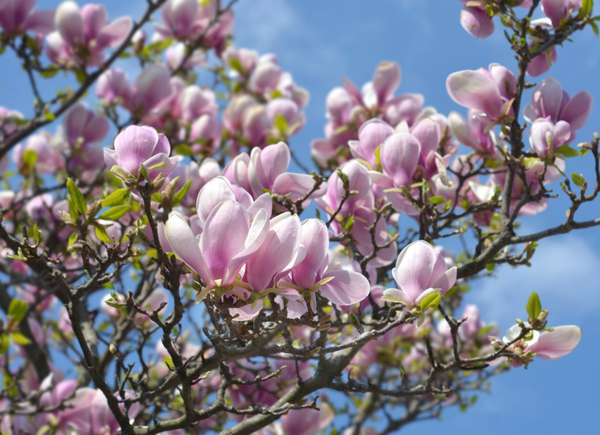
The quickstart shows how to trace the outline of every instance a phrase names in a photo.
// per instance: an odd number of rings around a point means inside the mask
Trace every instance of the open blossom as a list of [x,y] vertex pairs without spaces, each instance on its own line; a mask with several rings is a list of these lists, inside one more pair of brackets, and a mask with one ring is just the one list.
[[[562,326],[553,327],[543,331],[532,331],[531,334],[523,338],[512,345],[511,349],[517,353],[526,353],[531,352],[535,355],[547,359],[555,359],[560,358],[572,352],[579,343],[581,336],[581,331],[579,327],[574,325],[564,325]],[[522,328],[518,325],[513,325],[503,339],[505,343],[511,342],[519,336]]]
[[47,53],[51,60],[58,64],[67,66],[80,65],[98,66],[103,60],[105,49],[116,47],[122,43],[129,33],[132,27],[132,20],[128,17],[122,17],[110,23],[108,22],[106,9],[101,4],[87,4],[80,8],[74,1],[65,1],[58,6],[54,18],[56,30],[47,36]]
[[397,259],[396,266],[392,272],[394,278],[399,289],[385,289],[384,298],[389,301],[400,302],[409,306],[415,305],[426,295],[436,290],[444,293],[454,286],[457,276],[457,270],[456,266],[448,267],[441,249],[434,247],[427,242],[420,240],[410,244],[402,250]]
[[53,173],[65,167],[65,159],[63,155],[63,150],[60,144],[47,132],[41,132],[29,136],[25,142],[17,145],[13,153],[13,157],[16,164],[19,169],[23,169],[27,162],[26,157],[27,152],[35,154],[34,167],[39,174],[46,173]]
[[[555,46],[551,46],[543,51],[532,59],[531,60],[527,68],[527,73],[534,77],[538,76],[549,70],[552,65],[556,62],[557,56],[557,51]],[[540,18],[531,22],[531,27],[541,29],[547,30],[551,29],[552,25],[551,21],[547,18]],[[529,44],[531,46],[535,49],[539,44],[543,44],[544,40],[535,36],[531,36]]]
[[581,8],[582,0],[542,0],[541,3],[543,12],[551,21],[554,27],[559,27],[562,20],[570,16],[574,12]]
[[35,0],[3,0],[0,4],[0,28],[8,35],[18,34],[24,32],[31,31],[40,35],[44,35],[51,31],[53,26],[54,11],[39,11],[34,9]]
[[349,156],[345,148],[349,141],[359,139],[359,144],[353,143],[353,155],[372,162],[372,147],[364,143],[369,141],[368,137],[372,132],[366,133],[366,137],[361,141],[358,137],[358,127],[364,124],[374,114],[393,127],[405,121],[410,127],[415,122],[423,106],[423,97],[418,94],[412,94],[394,95],[400,84],[401,74],[399,66],[393,62],[384,61],[378,65],[371,81],[366,83],[360,91],[353,83],[346,81],[343,87],[337,87],[331,90],[326,100],[327,117],[328,121],[325,130],[325,138],[312,141],[312,154],[319,165],[326,166],[330,161],[342,162],[347,160]]
[[571,136],[571,132],[570,125],[564,121],[559,121],[555,124],[551,121],[545,118],[540,118],[533,122],[531,128],[530,143],[537,155],[541,157],[552,156],[555,150],[568,142]]
[[108,121],[103,115],[98,114],[93,111],[88,109],[83,104],[77,104],[69,111],[65,118],[64,125],[64,133],[68,143],[72,146],[78,146],[97,142],[104,138],[107,133],[109,128]]
[[385,140],[394,133],[394,128],[384,121],[379,119],[372,119],[362,124],[358,132],[358,140],[351,140],[348,144],[354,157],[363,159],[368,162],[371,166],[375,166],[377,162],[377,149],[381,147]]
[[115,139],[113,150],[108,149],[104,149],[104,156],[106,165],[110,168],[115,165],[133,176],[138,176],[143,165],[148,172],[150,179],[154,179],[160,174],[167,176],[173,168],[174,162],[169,157],[171,148],[168,139],[151,127],[145,126],[138,126],[132,125],[120,132]]
[[198,196],[196,221],[188,222],[186,218],[176,212],[171,213],[165,225],[165,233],[170,249],[194,271],[199,274],[205,284],[209,286],[232,284],[239,272],[251,255],[259,249],[268,231],[271,212],[271,202],[267,193],[253,202],[249,195],[241,195],[239,201],[233,188],[227,180],[221,177],[217,177],[208,182],[201,190]]
[[[539,194],[542,189],[543,185],[553,182],[560,178],[562,173],[564,173],[565,163],[562,159],[556,158],[551,166],[547,166],[541,159],[531,159],[526,161],[524,177],[515,177],[511,193],[510,204],[511,208],[518,206],[522,198],[527,195],[534,197]],[[536,201],[530,200],[520,207],[519,213],[523,215],[534,215],[544,211],[547,207],[547,198],[544,197]],[[506,169],[495,172],[492,178],[494,184],[498,186],[504,186],[506,178]]]
[[292,313],[292,317],[298,317],[306,312],[307,308],[303,299],[296,293],[295,289],[312,289],[317,291],[323,296],[333,302],[336,306],[341,307],[359,303],[367,297],[370,291],[370,284],[364,276],[350,267],[345,267],[341,264],[336,262],[334,257],[330,255],[328,250],[329,238],[326,226],[322,221],[315,219],[309,219],[302,223],[300,234],[300,243],[304,256],[290,271],[289,277],[280,284],[284,289],[287,284],[291,287],[284,294],[284,298],[289,302],[288,309]]
[[446,82],[446,87],[449,95],[455,102],[465,107],[484,113],[492,119],[498,119],[511,113],[510,104],[516,93],[517,82],[515,76],[504,66],[497,64],[491,64],[488,69],[468,70],[461,71],[450,74]]
[[543,81],[534,91],[531,102],[526,108],[524,113],[527,120],[533,122],[537,119],[544,118],[556,124],[560,121],[568,122],[571,132],[569,140],[573,139],[577,130],[584,126],[591,109],[591,96],[586,92],[580,92],[571,98],[568,93],[563,90],[559,82],[551,77]]
[[229,11],[217,18],[217,1],[213,0],[202,2],[195,0],[168,0],[162,8],[162,23],[156,25],[156,30],[165,36],[171,36],[181,40],[191,40],[197,38],[202,35],[209,46],[215,47],[219,47],[227,36],[231,31],[232,21],[232,15]]
[[490,156],[494,156],[497,152],[496,145],[497,141],[494,131],[493,133],[494,122],[482,113],[470,110],[465,120],[457,112],[451,112],[448,117],[448,121],[453,134],[461,143],[477,151],[483,155]]
[[268,138],[284,138],[297,132],[304,125],[304,115],[302,111],[308,100],[308,93],[296,85],[290,73],[284,71],[273,54],[266,54],[258,57],[256,53],[247,50],[230,48],[224,54],[228,63],[232,66],[231,76],[233,80],[240,83],[242,89],[248,89],[233,96],[223,114],[223,125],[235,141],[234,145],[239,149],[244,146],[253,147],[263,147],[269,144]]
[[[225,176],[233,183],[247,190],[256,198],[267,190],[271,191],[276,194],[287,196],[294,201],[305,198],[315,186],[315,181],[312,176],[307,174],[293,173],[287,171],[291,159],[289,147],[283,142],[267,146],[263,149],[254,148],[249,156],[245,153],[239,154],[225,170]],[[325,186],[311,193],[311,197],[317,197],[322,195]]]

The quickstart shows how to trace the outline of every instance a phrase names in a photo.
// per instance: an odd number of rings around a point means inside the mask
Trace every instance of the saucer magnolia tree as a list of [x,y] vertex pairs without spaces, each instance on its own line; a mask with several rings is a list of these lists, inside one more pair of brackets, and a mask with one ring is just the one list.
[[[588,221],[577,212],[600,195],[599,138],[580,135],[591,108],[591,96],[574,84],[536,77],[552,68],[562,45],[587,28],[599,32],[591,0],[464,0],[459,23],[474,37],[484,38],[500,27],[517,62],[514,69],[498,64],[450,73],[446,81],[447,95],[461,107],[461,112],[439,113],[418,94],[398,93],[401,69],[393,62],[382,62],[362,88],[348,81],[327,94],[324,137],[291,146],[295,134],[304,126],[308,94],[272,55],[235,46],[233,3],[215,0],[147,0],[143,14],[135,18],[110,16],[103,4],[63,2],[52,11],[39,10],[33,0],[0,0],[0,44],[4,58],[19,62],[31,88],[33,105],[23,114],[9,107],[0,107],[0,161],[3,180],[0,196],[0,365],[1,369],[0,426],[3,434],[135,434],[220,432],[230,434],[394,433],[413,421],[438,417],[447,407],[469,408],[492,376],[533,363],[536,358],[558,359],[575,349],[582,334],[577,326],[555,324],[537,294],[532,293],[513,327],[501,332],[468,301],[479,280],[491,277],[496,265],[527,266],[536,259],[535,248],[547,238],[600,225],[600,216]],[[569,206],[563,222],[531,233],[519,225],[522,219],[565,204]],[[305,169],[294,154],[311,152],[315,165]]]

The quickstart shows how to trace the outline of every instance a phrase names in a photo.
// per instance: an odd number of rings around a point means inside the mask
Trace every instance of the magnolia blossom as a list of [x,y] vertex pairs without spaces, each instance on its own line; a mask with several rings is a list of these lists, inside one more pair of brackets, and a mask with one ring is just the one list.
[[269,229],[271,212],[271,202],[267,193],[253,201],[247,193],[238,191],[239,200],[230,183],[222,177],[217,177],[208,182],[200,191],[196,205],[197,211],[197,224],[192,227],[183,216],[175,212],[171,213],[165,225],[165,235],[171,250],[194,271],[199,274],[204,283],[209,286],[233,284],[242,267],[252,254],[259,249]]
[[511,102],[515,95],[517,83],[515,76],[504,66],[492,63],[488,69],[469,70],[461,71],[450,74],[446,82],[447,91],[451,98],[457,103],[465,107],[484,113],[492,119],[498,119],[511,113]]
[[0,4],[0,26],[5,33],[9,35],[30,31],[37,33],[39,35],[45,35],[53,29],[53,25],[54,11],[38,11],[34,9],[35,0],[3,0]]
[[494,25],[492,17],[489,16],[485,8],[485,3],[481,1],[474,1],[462,0],[465,5],[461,11],[460,18],[460,22],[465,31],[478,38],[485,38],[491,35],[494,30]]
[[543,118],[556,124],[560,121],[568,123],[571,133],[568,139],[569,141],[573,139],[577,130],[584,126],[591,109],[591,96],[586,92],[580,92],[572,97],[563,90],[559,82],[551,77],[543,81],[534,91],[531,102],[524,111],[525,118],[529,121],[533,123],[536,119]]
[[104,157],[106,165],[110,168],[115,165],[127,173],[135,177],[139,175],[143,165],[148,172],[148,175],[151,180],[162,174],[165,176],[172,172],[174,161],[168,157],[170,153],[170,145],[168,139],[163,134],[159,134],[155,129],[145,126],[137,126],[133,125],[124,129],[115,139],[113,150],[108,149],[104,149]]
[[[557,56],[557,51],[555,46],[552,46],[543,51],[532,59],[531,60],[527,68],[527,73],[533,77],[537,77],[547,71],[556,62]],[[530,26],[537,30],[549,31],[552,27],[551,21],[547,18],[542,18],[537,20],[533,20]],[[544,44],[544,40],[533,36],[531,38],[530,45],[535,48],[540,44]]]
[[561,120],[555,124],[546,118],[539,118],[532,124],[531,128],[530,143],[537,155],[541,157],[552,156],[555,150],[568,142],[571,136],[571,132],[570,125],[566,122]]
[[74,1],[65,1],[58,6],[54,19],[56,30],[47,36],[47,54],[53,62],[63,65],[88,65],[97,66],[103,61],[103,51],[108,48],[119,46],[128,35],[132,27],[132,20],[128,17],[122,17],[108,24],[107,13],[103,5],[95,4],[87,4],[80,8]]
[[153,112],[173,94],[173,89],[168,68],[160,64],[150,64],[143,69],[133,85],[130,85],[121,71],[117,70],[110,70],[106,72],[99,78],[96,93],[101,99],[107,103],[117,102],[141,119],[147,116],[151,116]]
[[326,226],[322,221],[315,219],[309,219],[302,223],[300,234],[300,246],[303,256],[291,269],[288,277],[283,279],[280,284],[283,289],[281,303],[285,300],[288,308],[288,315],[293,318],[302,316],[308,310],[305,302],[297,291],[306,289],[316,291],[339,307],[352,305],[360,302],[366,298],[370,291],[370,285],[367,279],[361,274],[353,269],[335,261],[335,257],[330,256],[328,250],[329,238]]
[[[328,121],[325,130],[325,138],[312,141],[312,155],[320,165],[325,166],[330,162],[347,160],[348,156],[345,148],[348,142],[358,138],[357,126],[362,125],[369,117],[369,113],[378,113],[383,120],[392,126],[396,126],[403,122],[412,125],[422,110],[423,98],[420,94],[412,94],[394,95],[400,84],[401,76],[399,65],[385,61],[378,65],[371,81],[367,83],[359,91],[353,83],[346,81],[343,87],[335,87],[328,95],[326,101],[327,117]],[[371,133],[366,132],[362,144],[353,144],[351,148],[355,157],[363,158],[372,163],[372,153],[375,149],[365,143]]]
[[63,155],[63,150],[60,144],[47,132],[41,132],[28,137],[24,144],[18,144],[15,148],[13,155],[15,163],[19,169],[24,169],[24,165],[33,161],[34,167],[28,169],[35,169],[39,174],[48,173],[53,173],[65,167],[65,159]]
[[254,148],[249,156],[245,153],[238,154],[224,171],[225,176],[233,183],[247,190],[256,198],[267,190],[280,195],[287,196],[292,200],[308,199],[307,195],[318,197],[324,193],[324,186],[311,193],[315,185],[315,181],[311,175],[287,172],[291,158],[290,151],[286,143],[280,142],[268,146],[263,149]]
[[582,0],[542,0],[541,3],[543,12],[551,21],[554,27],[559,27],[563,19],[567,18],[581,7]]
[[[572,325],[556,326],[544,331],[534,331],[511,346],[515,352],[525,354],[530,352],[537,356],[547,359],[558,359],[572,352],[579,343],[581,336],[581,330],[578,326]],[[513,342],[521,333],[521,325],[513,325],[503,339],[505,343]]]
[[93,111],[89,110],[82,104],[77,104],[69,111],[65,118],[64,125],[64,133],[68,143],[72,146],[80,146],[86,144],[95,143],[104,138],[109,129],[108,121],[104,116],[97,114]]
[[[534,158],[526,160],[524,179],[521,177],[515,177],[511,192],[510,204],[511,210],[518,206],[524,196],[529,195],[530,199],[534,199],[541,191],[543,185],[556,181],[564,173],[565,163],[562,159],[556,158],[550,166],[546,165],[542,160]],[[523,215],[534,215],[544,211],[547,207],[547,199],[543,197],[540,199],[528,201],[519,208],[519,213]],[[504,187],[506,178],[506,170],[502,170],[494,173],[492,180],[495,185]]]
[[[219,17],[216,16],[217,10],[217,2],[213,0],[202,2],[195,0],[168,0],[162,8],[162,23],[156,25],[156,30],[165,36],[171,36],[181,40],[192,40],[202,35],[206,41],[210,46],[217,46],[221,45],[227,35],[231,32],[232,16],[230,12],[223,14]],[[212,22],[216,19],[215,23]]]
[[412,307],[429,294],[435,291],[446,292],[455,284],[457,276],[457,270],[456,266],[448,267],[441,249],[434,247],[427,242],[420,240],[410,244],[401,251],[397,259],[396,267],[391,271],[399,289],[385,289],[384,294],[384,299],[391,302],[399,302]]
[[493,133],[494,122],[484,114],[476,111],[470,110],[465,120],[457,112],[451,112],[448,118],[449,124],[452,132],[460,142],[484,155],[493,156],[497,153],[496,145],[497,141],[494,131]]
[[321,432],[328,427],[335,417],[333,409],[326,403],[321,403],[319,410],[307,408],[308,409],[298,409],[291,410],[287,413],[277,422],[270,427],[261,430],[257,435],[315,435]]

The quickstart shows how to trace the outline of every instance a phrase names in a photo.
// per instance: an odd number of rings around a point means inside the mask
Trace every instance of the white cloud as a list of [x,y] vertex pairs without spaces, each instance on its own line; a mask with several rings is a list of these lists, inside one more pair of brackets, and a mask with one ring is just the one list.
[[[263,52],[274,52],[287,69],[301,73],[312,78],[323,78],[330,70],[338,70],[340,65],[345,63],[344,57],[337,47],[319,37],[318,31],[297,9],[298,5],[288,0],[254,0],[240,2],[236,7],[236,22],[235,39],[236,45],[250,48]],[[334,65],[338,68],[328,68]]]
[[511,325],[516,317],[525,318],[524,306],[531,291],[537,291],[541,298],[543,305],[550,310],[550,322],[576,323],[584,317],[596,312],[600,307],[600,287],[598,279],[598,271],[600,271],[600,251],[589,241],[594,239],[579,233],[547,240],[541,240],[539,249],[533,259],[531,268],[523,267],[518,268],[502,267],[496,273],[497,277],[484,279],[473,284],[472,300],[480,306],[486,319],[490,321],[497,321],[503,327]]

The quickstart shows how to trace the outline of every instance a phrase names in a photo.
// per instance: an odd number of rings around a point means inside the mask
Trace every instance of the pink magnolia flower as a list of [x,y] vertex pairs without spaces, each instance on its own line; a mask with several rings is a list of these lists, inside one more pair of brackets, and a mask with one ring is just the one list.
[[461,11],[460,20],[463,29],[473,36],[479,38],[485,38],[491,35],[494,30],[494,25],[492,17],[490,17],[485,9],[485,4],[482,2],[477,2],[462,0],[465,5]]
[[273,424],[273,426],[262,430],[257,434],[261,435],[279,435],[283,434],[298,435],[316,435],[320,433],[330,425],[335,417],[333,409],[325,403],[320,403],[320,410],[312,409],[305,409],[291,410],[282,417],[281,420]]
[[184,40],[191,40],[203,36],[206,43],[212,47],[220,47],[227,35],[231,32],[232,16],[230,12],[221,15],[215,24],[213,21],[216,17],[217,10],[215,1],[199,2],[196,0],[168,0],[162,9],[162,23],[156,25],[156,30],[164,36],[171,36],[177,39]]
[[124,106],[134,113],[144,115],[161,104],[173,94],[173,87],[170,78],[170,72],[164,65],[158,64],[153,64],[145,67],[131,88],[131,100],[125,102]]
[[139,126],[131,125],[120,132],[115,139],[113,150],[108,149],[104,149],[104,157],[107,167],[118,166],[123,170],[133,176],[138,176],[143,165],[147,170],[150,179],[154,179],[159,175],[168,175],[173,169],[174,161],[169,158],[170,150],[170,145],[168,139],[151,127],[145,126]]
[[126,38],[132,27],[131,17],[122,17],[108,24],[106,9],[100,4],[87,4],[80,8],[74,1],[65,1],[58,6],[54,18],[56,30],[47,36],[47,53],[51,60],[57,64],[70,66],[75,65],[85,65],[98,66],[103,60],[103,53],[105,49],[119,46]]
[[551,20],[554,27],[559,27],[562,20],[570,16],[575,11],[581,8],[582,0],[542,0],[541,3],[544,14]]
[[[564,172],[565,164],[564,160],[556,158],[551,166],[546,165],[541,159],[533,159],[526,161],[524,180],[521,176],[515,178],[511,193],[511,199],[510,203],[511,209],[519,205],[524,196],[529,195],[531,198],[520,208],[519,213],[523,215],[534,215],[544,211],[547,207],[547,198],[535,199],[535,196],[539,194],[544,184],[550,183],[559,179]],[[504,186],[506,175],[506,171],[503,170],[495,172],[492,178],[495,185]]]
[[133,92],[127,78],[126,74],[121,70],[117,68],[112,68],[103,73],[98,79],[96,86],[96,95],[104,104],[121,104],[123,105],[129,101]]
[[[356,160],[351,160],[343,165],[340,170],[346,177],[348,181],[348,186],[349,196],[346,195],[346,190],[342,179],[336,171],[329,177],[325,194],[317,200],[319,206],[329,214],[332,215],[338,210],[338,217],[351,216],[356,209],[361,208],[372,210],[375,204],[375,200],[372,189],[372,180],[367,168]],[[347,196],[346,200],[343,199]]]
[[355,158],[360,158],[366,161],[373,167],[377,164],[376,154],[378,147],[380,148],[386,139],[393,134],[394,130],[391,126],[384,121],[379,119],[372,119],[362,124],[358,132],[358,140],[351,140],[348,144]]
[[109,129],[108,121],[105,117],[90,110],[81,104],[76,104],[67,114],[64,121],[64,133],[68,143],[72,146],[80,146],[86,144],[95,143],[104,138]]
[[[423,96],[416,94],[393,95],[400,85],[401,74],[399,66],[391,62],[384,61],[378,65],[371,81],[366,83],[360,91],[352,82],[346,81],[342,87],[337,87],[331,90],[326,99],[327,117],[328,121],[325,128],[325,138],[312,141],[312,155],[321,166],[326,166],[333,162],[343,162],[350,157],[346,149],[348,141],[355,141],[358,137],[357,126],[361,126],[371,117],[377,117],[394,127],[405,122],[409,127],[414,124],[423,107]],[[368,143],[371,132],[365,132],[366,137],[352,144],[353,156],[364,159],[372,164],[374,157],[373,153],[375,147]],[[374,131],[375,125],[367,128]]]
[[446,86],[448,93],[453,100],[462,106],[482,112],[494,120],[511,113],[510,104],[515,95],[516,89],[516,78],[507,68],[498,64],[492,64],[488,69],[468,70],[461,71],[450,74],[446,82]]
[[205,158],[200,165],[192,161],[188,161],[182,156],[176,156],[171,159],[176,163],[174,168],[168,177],[171,179],[178,177],[177,189],[181,188],[187,181],[191,182],[191,185],[186,196],[183,201],[184,205],[190,206],[194,204],[200,190],[208,181],[221,175],[221,169],[217,161],[211,158]]
[[19,112],[0,106],[0,134],[4,136],[8,136],[12,134],[18,127],[18,122],[23,119],[23,114]]
[[[555,46],[550,47],[533,58],[528,65],[527,72],[531,76],[536,77],[548,71],[552,65],[556,62],[557,56],[557,51]],[[552,28],[552,23],[547,17],[531,21],[531,27],[549,30]],[[529,45],[534,48],[544,43],[544,39],[532,36]]]
[[564,121],[568,123],[571,130],[571,134],[569,140],[573,139],[577,130],[584,126],[591,109],[591,96],[586,92],[580,92],[571,98],[561,87],[560,83],[556,80],[552,78],[547,78],[534,91],[530,105],[526,108],[524,113],[525,117],[528,121],[533,122],[539,118],[545,118],[555,124],[560,121]]
[[454,135],[460,142],[486,156],[493,156],[497,154],[496,143],[496,137],[493,131],[494,122],[488,118],[485,114],[470,110],[466,119],[463,119],[458,113],[454,112],[450,113],[448,119],[451,130]]
[[3,0],[0,4],[0,26],[6,34],[11,35],[31,31],[41,35],[45,35],[53,29],[54,11],[40,11],[34,10],[35,0]]
[[171,213],[165,225],[165,233],[170,249],[194,271],[198,274],[207,286],[224,285],[232,284],[243,266],[253,253],[259,249],[266,236],[270,224],[269,219],[271,215],[271,200],[266,194],[250,204],[238,202],[233,189],[226,179],[217,177],[205,185],[198,194],[197,209],[198,225],[191,226],[184,217],[176,212]]
[[436,290],[445,293],[455,284],[457,276],[457,270],[455,266],[449,267],[446,263],[442,250],[431,245],[427,242],[420,240],[409,244],[399,254],[395,268],[391,271],[399,289],[385,289],[384,294],[384,299],[391,302],[399,302],[411,306],[418,304],[423,297]]
[[280,281],[280,287],[284,288],[289,285],[289,289],[280,296],[288,302],[288,316],[293,318],[302,316],[307,311],[306,302],[297,294],[297,289],[307,289],[316,291],[339,307],[353,305],[360,302],[366,298],[370,291],[369,281],[360,273],[337,262],[330,256],[328,248],[329,242],[329,237],[327,229],[324,223],[317,219],[307,219],[302,225],[300,232],[300,244],[304,257],[291,268],[289,277]]
[[403,186],[411,183],[418,163],[421,152],[421,144],[415,136],[409,133],[400,132],[402,133],[396,133],[388,137],[384,142],[381,149],[381,157],[383,168],[383,173],[388,176],[396,187]]
[[[282,142],[268,146],[263,149],[253,148],[249,158],[239,154],[225,170],[225,176],[232,182],[247,190],[256,198],[268,190],[276,194],[287,196],[294,201],[304,198],[313,189],[315,182],[312,176],[308,174],[293,173],[287,172],[291,157],[288,146]],[[317,197],[322,195],[325,186],[312,193],[310,197]]]
[[26,153],[34,153],[36,157],[35,160],[35,169],[39,174],[46,173],[53,173],[65,168],[65,159],[63,155],[63,150],[59,144],[51,136],[48,132],[41,132],[29,136],[24,144],[18,144],[15,148],[13,154],[13,158],[18,168],[22,169],[25,162]]
[[533,122],[531,128],[530,143],[537,155],[543,158],[549,156],[553,156],[556,149],[568,142],[571,136],[571,132],[570,125],[564,121],[559,121],[555,124],[546,118],[540,118]]
[[[535,356],[539,356],[546,359],[558,359],[571,353],[578,344],[581,338],[581,330],[578,326],[572,325],[565,325],[555,327],[542,331],[532,331],[530,336],[524,338],[512,345],[512,349],[518,353],[523,353],[532,352]],[[502,340],[506,343],[512,341],[520,335],[522,328],[518,325],[513,325],[508,331],[506,335]]]
[[60,424],[66,431],[73,430],[80,433],[84,433],[92,435],[104,435],[107,433],[115,433],[119,431],[119,426],[110,409],[104,395],[100,390],[91,388],[80,388],[76,390],[73,398],[69,401],[72,407],[60,412],[59,417]]

